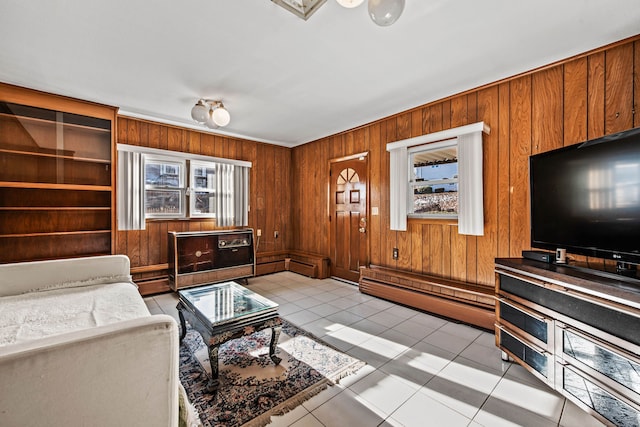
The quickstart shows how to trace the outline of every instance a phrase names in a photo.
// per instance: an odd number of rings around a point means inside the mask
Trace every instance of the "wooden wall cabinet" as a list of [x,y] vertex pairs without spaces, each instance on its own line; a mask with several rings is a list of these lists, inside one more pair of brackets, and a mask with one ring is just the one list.
[[0,263],[109,254],[113,253],[114,208],[114,145],[113,140],[116,109],[6,85],[0,84]]
[[640,413],[640,283],[575,268],[514,258],[496,260],[497,283],[496,288],[498,299],[496,306],[496,343],[502,351],[541,380],[608,425],[639,425]]

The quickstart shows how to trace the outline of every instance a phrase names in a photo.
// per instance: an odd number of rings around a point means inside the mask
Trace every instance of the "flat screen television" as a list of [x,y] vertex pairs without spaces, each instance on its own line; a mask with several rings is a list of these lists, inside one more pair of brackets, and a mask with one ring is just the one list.
[[628,267],[634,269],[636,264],[640,264],[640,127],[630,130],[539,154],[530,157],[531,233],[531,247],[554,250],[564,248],[571,253],[616,260],[621,270]]

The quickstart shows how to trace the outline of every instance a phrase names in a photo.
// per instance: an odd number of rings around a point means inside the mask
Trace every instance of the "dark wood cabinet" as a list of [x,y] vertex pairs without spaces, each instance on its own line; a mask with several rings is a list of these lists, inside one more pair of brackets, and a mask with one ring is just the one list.
[[13,262],[95,255],[111,254],[114,250],[115,206],[114,181],[114,128],[117,109],[0,83],[0,262]]
[[168,249],[169,281],[171,289],[176,290],[183,288],[230,280],[243,279],[254,276],[255,272],[255,258],[252,229],[244,229],[240,230],[229,230],[194,232],[168,232]]
[[547,384],[608,425],[640,426],[640,281],[629,279],[612,274],[567,266],[514,258],[496,260],[496,293],[498,300],[496,306],[496,343],[504,353]]

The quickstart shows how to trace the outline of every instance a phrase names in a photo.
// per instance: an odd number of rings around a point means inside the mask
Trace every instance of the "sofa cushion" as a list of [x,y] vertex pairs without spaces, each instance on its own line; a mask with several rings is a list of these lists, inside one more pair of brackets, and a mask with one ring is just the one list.
[[148,310],[135,285],[131,283],[111,283],[99,285],[34,292],[0,298],[0,346],[37,339],[42,337],[99,326],[150,315]]

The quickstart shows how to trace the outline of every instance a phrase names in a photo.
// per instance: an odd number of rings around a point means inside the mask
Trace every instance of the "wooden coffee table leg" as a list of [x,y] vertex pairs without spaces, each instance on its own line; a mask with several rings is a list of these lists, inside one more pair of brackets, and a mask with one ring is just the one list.
[[179,339],[181,343],[186,334],[186,322],[183,314],[180,308],[180,306],[178,306],[178,312],[180,321],[180,325],[181,327]]
[[219,370],[218,357],[218,353],[219,345],[209,345],[209,357],[211,369],[211,379],[209,383],[209,387],[210,391],[214,391],[218,388],[219,384]]
[[281,331],[282,327],[281,326],[277,326],[272,328],[272,333],[270,345],[270,350],[269,355],[271,359],[275,365],[279,365],[281,361],[281,358],[277,357],[275,354],[276,349],[278,341]]

